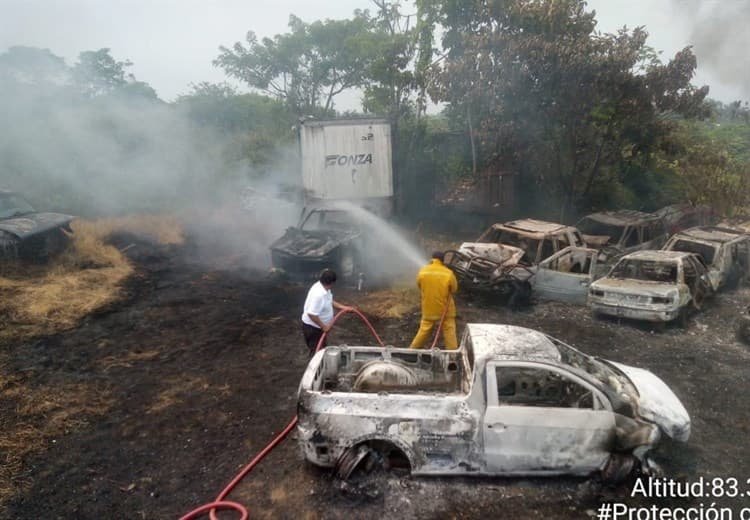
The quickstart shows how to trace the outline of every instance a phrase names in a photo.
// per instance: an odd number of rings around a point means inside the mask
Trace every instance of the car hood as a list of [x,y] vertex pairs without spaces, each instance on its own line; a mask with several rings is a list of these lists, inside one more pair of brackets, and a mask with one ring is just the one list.
[[69,215],[54,213],[31,213],[8,219],[0,220],[0,230],[10,233],[21,239],[56,228],[67,225],[74,217]]
[[359,232],[351,230],[304,230],[292,227],[287,229],[284,235],[269,246],[271,250],[298,257],[315,258],[323,257],[342,245],[351,241],[360,234]]
[[678,287],[677,283],[655,282],[631,279],[609,278],[602,278],[590,285],[591,290],[602,290],[620,294],[654,296],[668,297],[672,295]]
[[480,257],[488,259],[500,265],[513,265],[518,264],[524,253],[522,249],[509,245],[493,243],[475,242],[463,242],[458,251],[472,258]]
[[636,388],[639,394],[638,403],[638,410],[640,417],[656,424],[670,437],[678,441],[684,442],[688,440],[691,430],[691,421],[688,413],[679,399],[661,379],[647,370],[609,361],[608,362],[624,373]]

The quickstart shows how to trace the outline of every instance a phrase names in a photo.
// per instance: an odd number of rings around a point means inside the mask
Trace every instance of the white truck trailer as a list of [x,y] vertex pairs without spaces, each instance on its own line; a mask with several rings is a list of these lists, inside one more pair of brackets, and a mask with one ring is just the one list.
[[391,216],[393,209],[393,179],[390,123],[384,119],[340,119],[336,120],[303,120],[299,126],[299,136],[302,176],[307,206],[323,205],[335,201],[348,201],[365,208],[382,217]]

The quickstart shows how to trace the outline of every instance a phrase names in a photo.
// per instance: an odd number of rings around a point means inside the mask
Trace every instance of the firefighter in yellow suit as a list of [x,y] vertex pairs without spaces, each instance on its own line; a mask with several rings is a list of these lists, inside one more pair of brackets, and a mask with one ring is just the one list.
[[433,252],[431,263],[419,270],[417,277],[417,284],[421,293],[421,310],[422,314],[419,329],[411,344],[410,348],[422,348],[431,338],[435,325],[439,324],[445,309],[445,316],[442,327],[444,344],[446,349],[457,349],[456,324],[455,320],[456,314],[455,304],[452,295],[457,291],[458,285],[454,272],[443,264],[444,258],[444,252]]

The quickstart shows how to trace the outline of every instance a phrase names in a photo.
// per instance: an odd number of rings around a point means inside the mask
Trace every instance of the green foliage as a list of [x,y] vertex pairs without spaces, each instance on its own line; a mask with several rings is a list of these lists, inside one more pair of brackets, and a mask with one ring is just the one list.
[[[689,84],[697,62],[688,48],[678,53],[669,63],[661,64],[645,44],[647,33],[641,28],[603,35],[595,32],[595,19],[581,0],[509,0],[501,2],[430,2],[430,7],[438,13],[440,22],[446,26],[443,43],[447,50],[446,60],[438,70],[431,93],[435,99],[456,106],[454,113],[468,113],[474,123],[482,166],[489,169],[501,164],[529,177],[521,182],[530,188],[529,195],[561,201],[564,212],[599,205],[597,198],[615,183],[615,192],[628,188],[621,174],[639,175],[646,171],[653,151],[660,137],[669,133],[672,123],[662,115],[676,113],[695,118],[707,113],[702,102],[708,89],[696,89]],[[613,198],[629,200],[624,194]]]
[[371,27],[369,15],[365,12],[351,20],[333,20],[317,21],[309,25],[291,14],[289,22],[290,32],[258,41],[254,32],[249,31],[246,36],[246,46],[238,41],[232,48],[220,47],[221,53],[214,61],[215,65],[221,67],[228,75],[244,82],[250,86],[285,102],[296,115],[303,116],[312,115],[316,116],[330,115],[334,107],[334,98],[343,91],[361,84],[364,70],[374,51],[368,44],[370,40],[366,37]]
[[746,213],[750,203],[750,127],[744,124],[725,124],[686,122],[681,123],[665,142],[662,150],[658,157],[659,166],[677,176],[685,199],[695,203],[708,204],[721,214],[730,215],[737,213]]

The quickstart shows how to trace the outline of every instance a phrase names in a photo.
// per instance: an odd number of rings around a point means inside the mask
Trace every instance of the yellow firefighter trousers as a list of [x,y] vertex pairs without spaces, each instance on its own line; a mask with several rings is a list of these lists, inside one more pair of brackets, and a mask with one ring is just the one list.
[[[432,332],[435,325],[439,323],[439,320],[426,320],[422,319],[420,322],[420,327],[409,348],[415,349],[424,347],[427,342],[432,339]],[[455,318],[446,317],[443,322],[442,331],[444,344],[446,349],[454,350],[458,348]]]

